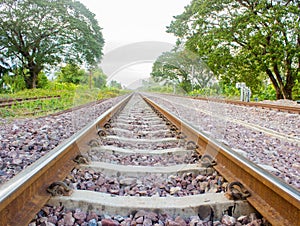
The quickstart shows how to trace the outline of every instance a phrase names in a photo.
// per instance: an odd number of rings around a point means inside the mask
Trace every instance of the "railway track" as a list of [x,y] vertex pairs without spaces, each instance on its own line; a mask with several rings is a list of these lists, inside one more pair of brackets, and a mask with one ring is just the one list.
[[22,98],[18,98],[4,99],[0,99],[0,108],[9,107],[11,107],[18,104],[22,104],[24,103],[37,101],[41,100],[54,99],[58,99],[62,98],[58,95],[56,96],[46,96],[40,97]]
[[[279,181],[274,177],[229,149],[219,144],[193,128],[147,98],[147,104],[139,95],[133,95],[109,110],[96,121],[85,128],[78,134],[27,168],[11,180],[0,187],[0,215],[1,225],[26,225],[32,221],[36,222],[49,213],[49,207],[55,206],[55,212],[63,208],[77,211],[78,218],[71,217],[69,212],[63,214],[61,221],[79,221],[84,214],[79,210],[101,215],[103,225],[118,225],[116,221],[125,225],[155,225],[161,225],[162,221],[170,225],[184,225],[184,223],[192,225],[206,221],[234,221],[233,217],[248,215],[258,210],[272,225],[298,225],[300,216],[300,196],[298,191]],[[246,221],[245,216],[239,220]],[[115,216],[111,220],[108,215]]]
[[253,107],[257,107],[266,109],[270,109],[284,112],[295,113],[300,114],[300,106],[287,106],[275,104],[270,104],[258,102],[247,102],[235,100],[223,99],[212,98],[198,97],[192,97],[193,99],[197,99],[205,101],[209,101],[216,102],[231,104],[236,105],[246,106]]

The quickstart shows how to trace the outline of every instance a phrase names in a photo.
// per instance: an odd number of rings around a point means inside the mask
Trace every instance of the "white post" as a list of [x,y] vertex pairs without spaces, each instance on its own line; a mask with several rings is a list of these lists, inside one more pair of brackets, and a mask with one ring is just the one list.
[[245,83],[236,83],[236,88],[240,89],[240,101],[245,101],[246,97],[246,93],[244,92],[246,92],[246,88],[247,88]]

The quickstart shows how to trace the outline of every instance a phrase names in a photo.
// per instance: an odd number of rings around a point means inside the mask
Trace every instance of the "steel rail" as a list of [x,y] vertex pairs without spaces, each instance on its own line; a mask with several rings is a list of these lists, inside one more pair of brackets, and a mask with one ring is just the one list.
[[46,96],[40,97],[24,98],[6,99],[0,99],[0,108],[9,107],[13,106],[13,105],[26,103],[31,102],[42,100],[56,99],[60,99],[61,98],[60,95],[56,95],[58,96]]
[[113,115],[127,103],[131,96],[130,95],[108,110],[96,119],[66,141],[51,151],[34,163],[21,172],[9,181],[0,186],[0,225],[9,225],[13,226],[22,225],[28,225],[30,222],[41,208],[50,199],[50,195],[47,191],[47,188],[54,182],[60,181],[64,179],[77,164],[72,160],[79,154],[81,154],[81,150],[87,149],[88,143],[91,139],[97,135],[98,128],[102,127],[109,119]]
[[20,102],[30,100],[36,100],[45,99],[60,98],[60,95],[56,95],[52,96],[45,96],[35,97],[19,98],[2,98],[0,99],[0,103],[11,102]]
[[188,97],[196,100],[211,101],[215,102],[224,103],[238,105],[247,106],[264,108],[265,109],[271,109],[280,111],[284,112],[295,113],[300,114],[300,107],[292,106],[288,106],[273,104],[269,104],[257,102],[245,102],[236,100],[220,99],[214,98],[196,97]]
[[273,175],[251,162],[228,147],[211,138],[188,123],[178,118],[173,114],[169,112],[164,108],[155,103],[149,99],[144,97],[145,101],[155,109],[161,113],[183,133],[188,137],[186,138],[193,141],[199,145],[198,151],[201,155],[206,154],[213,156],[216,159],[217,165],[213,167],[230,182],[237,181],[241,182],[250,192],[251,196],[247,198],[250,204],[254,206],[271,224],[280,226],[285,225],[299,225],[300,213],[300,192],[277,178]]

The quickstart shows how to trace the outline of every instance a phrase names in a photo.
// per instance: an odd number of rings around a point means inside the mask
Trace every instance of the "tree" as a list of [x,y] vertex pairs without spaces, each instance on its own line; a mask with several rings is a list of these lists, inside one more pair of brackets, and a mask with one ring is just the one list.
[[107,77],[100,68],[96,67],[98,68],[96,68],[92,70],[92,74],[93,86],[98,87],[96,88],[102,89],[106,87],[106,81]]
[[255,81],[263,79],[263,74],[270,79],[276,91],[277,99],[285,98],[292,99],[292,90],[297,79],[299,80],[300,62],[300,2],[295,0],[285,1],[259,0],[255,1],[237,0],[193,0],[181,15],[175,17],[175,19],[168,28],[167,32],[175,34],[178,38],[178,43],[184,43],[186,48],[200,55],[212,70],[222,78],[229,80],[247,80],[254,85]]
[[159,83],[154,81],[152,77],[149,78],[144,80],[142,80],[142,86],[137,88],[138,91],[152,92],[167,93],[175,93],[177,89],[176,90],[176,85],[174,88],[174,84],[172,85],[163,85]]
[[114,80],[111,80],[109,84],[109,86],[113,88],[122,89],[122,87],[121,83],[118,82]]
[[158,82],[164,81],[166,85],[167,84],[177,84],[187,93],[191,91],[195,88],[204,88],[210,86],[214,80],[214,76],[211,71],[203,61],[196,54],[186,50],[182,51],[176,50],[178,51],[173,51],[164,53],[154,62],[151,75],[154,80]]
[[61,62],[66,62],[85,63],[88,65],[95,65],[101,59],[102,53],[102,49],[104,42],[100,28],[94,14],[89,11],[85,6],[78,1],[68,0],[17,0],[0,0],[0,21],[1,25],[0,30],[0,58],[4,58],[8,62],[15,64],[29,71],[29,76],[25,76],[25,79],[27,88],[35,88],[39,72],[49,65],[56,65]]
[[87,73],[77,65],[73,63],[69,64],[65,65],[67,66],[62,67],[60,71],[56,74],[57,76],[57,81],[59,82],[63,82],[76,84],[83,83],[87,83]]

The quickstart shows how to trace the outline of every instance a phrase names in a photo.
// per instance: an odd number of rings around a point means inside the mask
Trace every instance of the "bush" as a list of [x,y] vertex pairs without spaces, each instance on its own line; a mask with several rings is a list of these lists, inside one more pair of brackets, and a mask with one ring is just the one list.
[[[295,81],[295,85],[293,89],[293,99],[296,100],[300,100],[300,79]],[[299,75],[300,77],[300,74]]]
[[219,95],[219,93],[218,89],[214,88],[204,88],[202,89],[196,89],[190,92],[189,95],[192,96],[206,96],[210,97],[211,96],[215,96]]
[[35,87],[40,88],[45,88],[47,86],[48,82],[49,82],[47,77],[44,72],[40,72],[39,76],[38,74],[37,86]]
[[262,87],[258,93],[253,95],[253,99],[264,100],[276,100],[276,92],[272,85],[270,84],[265,87]]
[[117,96],[125,94],[129,92],[130,91],[122,90],[112,87],[109,88],[106,88],[102,90],[99,91],[97,97],[98,100],[104,99],[117,97]]
[[25,89],[26,88],[26,84],[23,76],[19,74],[15,75],[11,75],[5,74],[3,77],[3,82],[9,87],[7,91],[8,92],[12,92],[12,93],[20,91]]

